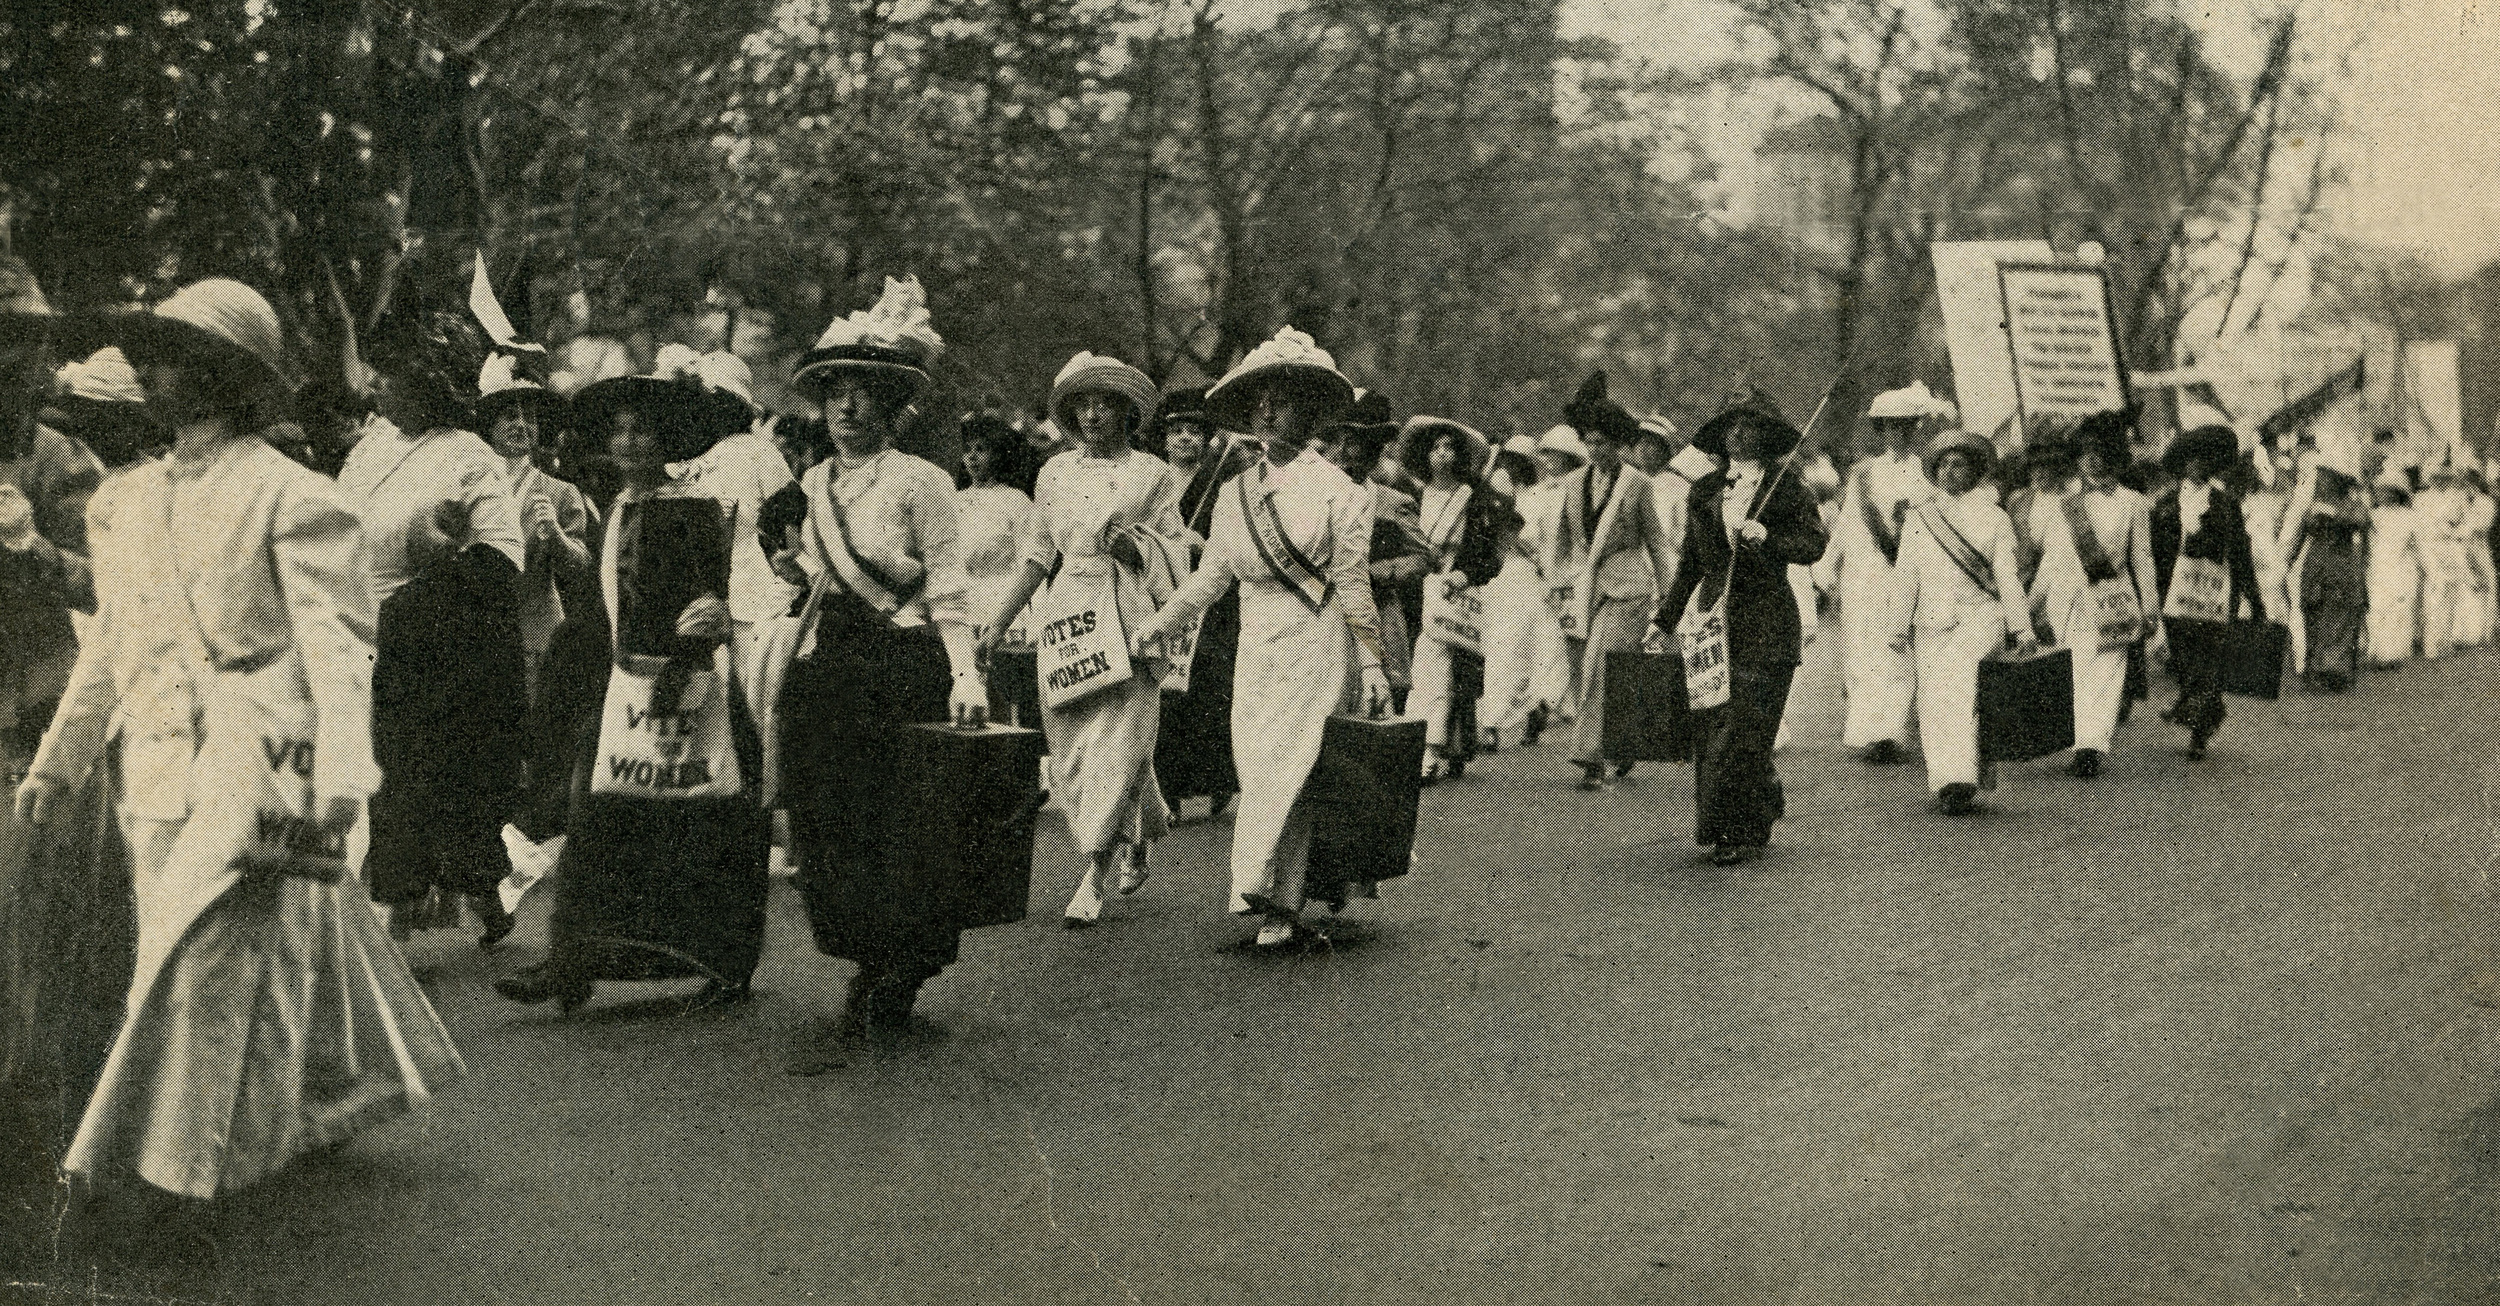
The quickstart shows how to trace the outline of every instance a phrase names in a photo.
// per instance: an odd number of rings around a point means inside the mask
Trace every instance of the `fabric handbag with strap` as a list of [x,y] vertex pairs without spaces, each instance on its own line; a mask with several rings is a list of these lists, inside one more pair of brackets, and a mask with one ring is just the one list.
[[2115,652],[2131,645],[2142,635],[2143,611],[2134,583],[2121,575],[2104,549],[2086,511],[2082,493],[2067,496],[2061,504],[2087,584],[2088,617],[2095,648],[2101,652]]
[[1726,704],[1731,692],[1727,621],[1728,586],[1722,584],[1717,599],[1706,608],[1697,607],[1699,595],[1695,595],[1677,629],[1684,670],[1688,707],[1697,712]]
[[670,800],[735,797],[744,783],[732,736],[728,652],[725,646],[714,650],[712,668],[689,673],[673,695],[662,690],[668,664],[628,657],[612,667],[590,784],[594,794]]
[[1472,654],[1482,655],[1485,608],[1483,599],[1464,574],[1453,570],[1441,572],[1426,578],[1424,582],[1422,612],[1423,633],[1426,637]]
[[1133,673],[1126,636],[1116,601],[1116,577],[1108,570],[1062,573],[1034,603],[1034,623],[1041,702],[1045,709],[1060,708],[1132,679]]

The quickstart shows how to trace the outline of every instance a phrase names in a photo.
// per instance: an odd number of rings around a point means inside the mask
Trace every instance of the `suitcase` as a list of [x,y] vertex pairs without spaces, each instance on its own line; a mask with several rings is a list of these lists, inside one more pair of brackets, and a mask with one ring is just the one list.
[[1037,650],[1032,644],[1003,645],[993,650],[987,675],[992,719],[1000,724],[1038,730],[1042,719],[1037,664]]
[[2072,747],[2075,739],[2073,657],[2071,650],[2057,647],[2023,659],[1993,656],[1979,662],[1977,698],[1980,756],[1987,761],[2022,762],[2046,756]]
[[944,723],[902,726],[895,751],[894,829],[913,877],[912,893],[933,916],[952,917],[964,930],[1014,922],[1025,918],[1030,889],[1036,821],[1043,799],[1038,780],[1042,741],[1038,731],[995,725],[965,731]]
[[1692,759],[1693,742],[1683,663],[1680,653],[1622,651],[1606,654],[1601,751],[1606,760],[1617,762],[1684,762]]
[[1316,902],[1340,899],[1345,885],[1394,878],[1409,871],[1416,828],[1426,730],[1423,721],[1333,716],[1326,721],[1320,753],[1302,794],[1314,813],[1305,895]]
[[2222,680],[2225,693],[2271,700],[2279,699],[2290,634],[2286,626],[2267,620],[2241,620],[2228,623],[2222,643]]

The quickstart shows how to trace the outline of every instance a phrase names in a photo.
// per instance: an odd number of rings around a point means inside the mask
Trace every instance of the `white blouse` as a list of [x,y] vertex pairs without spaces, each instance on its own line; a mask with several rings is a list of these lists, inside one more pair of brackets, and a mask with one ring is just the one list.
[[826,550],[842,546],[826,538],[827,499],[840,506],[851,550],[883,577],[907,590],[926,579],[923,588],[893,616],[897,625],[953,623],[969,627],[979,619],[969,612],[953,480],[944,470],[926,460],[889,448],[850,469],[841,469],[838,455],[811,467],[799,483],[810,502],[798,562],[811,576],[838,587],[841,583]]

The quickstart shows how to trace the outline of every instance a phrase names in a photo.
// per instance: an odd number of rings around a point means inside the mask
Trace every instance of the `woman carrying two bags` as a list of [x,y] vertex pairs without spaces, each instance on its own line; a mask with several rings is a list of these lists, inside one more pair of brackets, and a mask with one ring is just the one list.
[[[1171,819],[1153,763],[1162,708],[1159,678],[1142,662],[1120,679],[1112,662],[1126,660],[1125,631],[1143,623],[1173,592],[1188,569],[1188,546],[1178,505],[1186,482],[1167,462],[1130,444],[1154,414],[1161,397],[1144,373],[1115,360],[1081,352],[1069,361],[1054,383],[1050,412],[1061,430],[1076,433],[1080,445],[1056,454],[1039,473],[1019,572],[979,638],[984,662],[1008,624],[1048,579],[1049,593],[1035,604],[1034,624],[1042,644],[1043,726],[1051,748],[1053,787],[1088,866],[1063,915],[1063,925],[1074,929],[1096,923],[1116,860],[1118,894],[1133,894],[1147,881],[1150,844],[1167,833]],[[1070,638],[1093,643],[1105,655],[1100,688],[1050,684]]]

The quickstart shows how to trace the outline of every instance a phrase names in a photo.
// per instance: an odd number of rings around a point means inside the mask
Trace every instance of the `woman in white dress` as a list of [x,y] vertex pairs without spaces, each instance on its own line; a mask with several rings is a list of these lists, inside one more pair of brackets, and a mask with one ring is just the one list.
[[[1032,500],[1012,483],[1014,470],[1026,454],[1024,437],[1000,418],[975,414],[961,423],[962,473],[955,496],[960,544],[966,576],[967,610],[977,621],[987,621],[1017,582],[1025,540],[1034,508]],[[1002,627],[1001,640],[1012,643],[1025,642],[1023,608]]]
[[1231,911],[1261,916],[1258,945],[1274,948],[1292,941],[1305,898],[1313,810],[1302,800],[1329,715],[1358,708],[1385,710],[1389,694],[1369,580],[1370,492],[1309,448],[1314,431],[1353,403],[1353,387],[1310,337],[1289,327],[1251,353],[1208,394],[1209,412],[1219,428],[1245,430],[1266,447],[1263,462],[1230,481],[1220,495],[1205,559],[1167,605],[1132,633],[1133,649],[1144,654],[1233,585],[1241,594],[1242,628],[1233,702],[1234,753],[1242,787],[1231,855]]
[[462,1073],[461,1059],[355,881],[350,836],[381,779],[370,745],[369,690],[375,608],[358,520],[324,478],[293,463],[255,434],[255,405],[282,392],[280,325],[266,300],[240,283],[215,279],[189,286],[121,330],[156,412],[177,435],[173,454],[119,473],[99,490],[87,511],[100,612],[16,803],[19,818],[39,823],[109,749],[118,756],[120,824],[131,856],[140,936],[124,1022],[64,1164],[67,1171],[129,1200],[149,1239],[180,1235],[175,1198],[208,1199],[252,1184],[290,1161],[410,1109]]
[[[1078,433],[1078,447],[1055,454],[1040,472],[1018,574],[986,620],[979,642],[983,660],[1043,581],[1085,603],[1108,590],[1122,630],[1144,622],[1187,574],[1189,550],[1178,507],[1185,481],[1165,461],[1130,445],[1154,414],[1160,395],[1144,373],[1112,359],[1079,352],[1058,375],[1051,400],[1052,417],[1061,429]],[[1153,765],[1161,707],[1159,661],[1140,660],[1127,680],[1043,711],[1043,725],[1051,750],[1054,794],[1062,806],[1076,844],[1090,862],[1062,917],[1069,928],[1091,925],[1101,917],[1104,884],[1115,860],[1125,855],[1116,886],[1126,896],[1146,882],[1150,844],[1167,833],[1171,819]]]
[[1945,815],[1969,814],[1987,775],[1978,749],[1977,680],[1980,663],[2011,641],[2026,656],[2036,643],[2020,578],[2012,520],[1980,486],[1994,460],[1993,446],[1983,435],[1949,430],[1935,437],[1925,455],[1923,476],[1937,491],[1908,507],[1902,519],[1887,622],[1894,651],[1915,654],[1916,705],[1929,786]]
[[2412,657],[2415,647],[2422,576],[2418,518],[2403,474],[2390,468],[2374,483],[2367,571],[2367,653],[2372,670],[2394,669]]
[[[2113,738],[2125,692],[2127,643],[2104,635],[2092,604],[2096,585],[2106,580],[2133,592],[2137,605],[2133,639],[2149,638],[2158,628],[2159,597],[2151,550],[2149,503],[2142,495],[2114,481],[2115,473],[2128,465],[2125,423],[2112,413],[2088,419],[2076,437],[2078,478],[2054,494],[2037,494],[2030,506],[2029,535],[2044,549],[2033,587],[2060,643],[2074,650],[2075,744],[2068,771],[2081,779],[2098,775]],[[2054,447],[2044,443],[2034,450],[2034,459],[2049,460]]]

